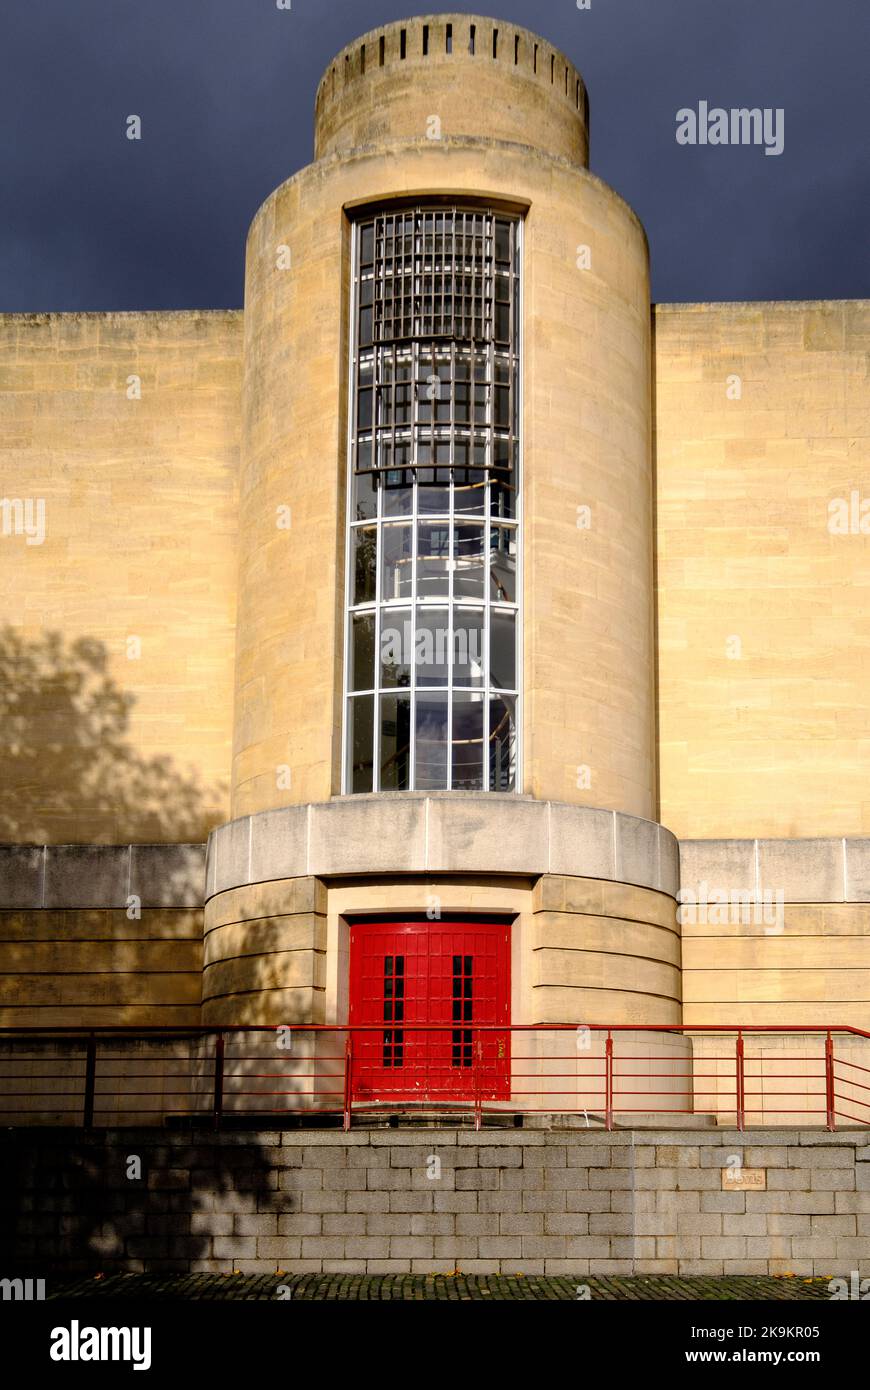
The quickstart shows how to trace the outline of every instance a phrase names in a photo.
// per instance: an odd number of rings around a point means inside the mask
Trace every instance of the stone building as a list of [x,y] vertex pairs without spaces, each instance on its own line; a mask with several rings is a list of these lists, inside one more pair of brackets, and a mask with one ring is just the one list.
[[[864,500],[870,447],[870,305],[866,301],[650,305],[648,240],[632,208],[588,168],[589,109],[582,77],[545,39],[500,21],[449,14],[388,25],[356,40],[333,60],[317,89],[314,162],[282,183],[256,213],[247,241],[244,311],[0,315],[4,715],[0,829],[0,1022],[5,1028],[454,1023],[679,1026],[727,1025],[870,1027],[870,503]],[[467,1097],[468,1028],[404,1056],[404,1030],[386,1028],[361,1063],[361,1095]],[[488,1084],[493,1097],[510,1098],[509,1063],[493,1032]],[[687,1058],[690,1038],[657,1034],[634,1043]]]

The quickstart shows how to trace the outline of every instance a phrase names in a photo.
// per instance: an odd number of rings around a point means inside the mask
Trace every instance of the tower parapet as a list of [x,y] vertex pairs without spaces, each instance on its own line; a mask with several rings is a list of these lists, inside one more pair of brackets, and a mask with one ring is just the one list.
[[461,136],[525,144],[585,167],[588,162],[588,99],[582,77],[570,61],[543,38],[523,28],[495,20],[467,14],[439,14],[388,24],[361,36],[337,55],[322,77],[316,97],[315,159],[354,148],[404,140]]

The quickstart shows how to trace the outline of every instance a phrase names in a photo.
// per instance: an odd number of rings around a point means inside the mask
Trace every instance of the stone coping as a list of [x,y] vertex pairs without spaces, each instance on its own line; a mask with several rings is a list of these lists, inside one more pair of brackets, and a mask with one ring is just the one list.
[[0,910],[24,910],[125,909],[131,896],[138,897],[141,908],[202,908],[206,846],[201,844],[93,846],[28,846],[0,845]]
[[676,837],[658,824],[621,813],[503,794],[387,794],[336,798],[331,801],[260,813],[225,824],[209,837],[206,897],[242,886],[270,880],[310,875],[323,878],[393,874],[483,874],[533,876],[548,874],[592,878],[630,884],[676,896],[680,869]]
[[684,840],[680,842],[682,888],[696,894],[704,884],[707,892],[750,894],[754,897],[782,892],[784,902],[831,903],[853,903],[870,902],[870,838],[820,838],[808,839]]
[[129,896],[139,896],[141,908],[201,908],[205,899],[228,889],[274,879],[307,876],[360,876],[388,873],[556,874],[628,883],[676,896],[681,881],[684,890],[757,894],[782,892],[785,902],[870,903],[870,838],[685,840],[679,843],[663,826],[621,813],[504,795],[399,794],[337,798],[330,802],[261,813],[228,823],[213,833],[206,845],[44,846],[0,845],[0,910],[116,910],[126,908]]

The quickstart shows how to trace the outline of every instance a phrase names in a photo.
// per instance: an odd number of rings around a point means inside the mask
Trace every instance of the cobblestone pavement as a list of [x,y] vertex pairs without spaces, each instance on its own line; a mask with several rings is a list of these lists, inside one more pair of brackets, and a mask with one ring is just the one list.
[[579,1291],[588,1287],[591,1300],[624,1301],[659,1301],[830,1300],[827,1278],[733,1276],[724,1278],[661,1276],[583,1277],[436,1275],[355,1275],[330,1274],[276,1275],[129,1275],[91,1276],[61,1285],[48,1280],[47,1298],[126,1298],[167,1301],[202,1300],[272,1301],[281,1298],[318,1301],[462,1301],[489,1300],[576,1301]]

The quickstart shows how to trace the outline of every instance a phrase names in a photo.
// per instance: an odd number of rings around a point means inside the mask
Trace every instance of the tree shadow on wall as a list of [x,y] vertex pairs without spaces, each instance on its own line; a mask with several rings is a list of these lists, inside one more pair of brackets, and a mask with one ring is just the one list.
[[[222,1144],[208,1129],[175,1136],[156,1128],[83,1132],[79,1130],[11,1131],[0,1139],[4,1181],[0,1195],[0,1256],[3,1276],[47,1277],[49,1294],[76,1275],[188,1272],[191,1268],[229,1273],[235,1269],[257,1272],[258,1229],[277,1235],[277,1215],[300,1214],[302,1203],[300,1156],[293,1154],[297,1167],[286,1169],[272,1159],[276,1135],[254,1132]],[[287,1262],[298,1257],[299,1237],[284,1241]],[[272,1257],[276,1271],[282,1260]]]
[[225,785],[205,786],[195,772],[182,773],[168,756],[142,757],[129,740],[130,713],[136,696],[122,690],[108,672],[109,652],[102,641],[86,637],[69,643],[56,631],[29,642],[8,625],[0,632],[0,843],[72,843],[84,839],[91,843],[200,843],[223,817]]

